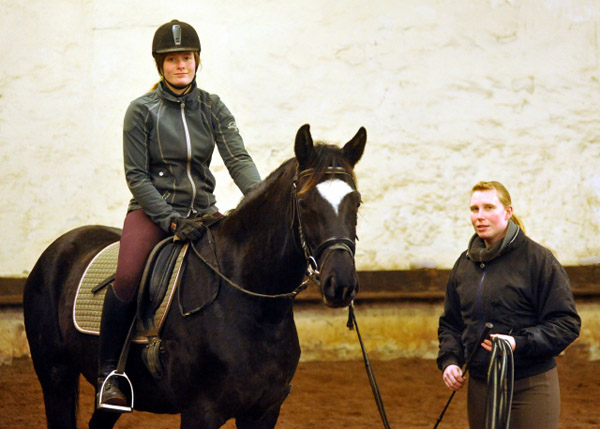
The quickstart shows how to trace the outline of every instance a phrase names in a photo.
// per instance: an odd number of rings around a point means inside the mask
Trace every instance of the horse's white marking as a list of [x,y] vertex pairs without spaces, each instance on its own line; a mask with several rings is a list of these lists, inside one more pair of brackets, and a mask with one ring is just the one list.
[[326,200],[331,204],[337,216],[338,212],[339,205],[345,196],[354,190],[345,182],[339,179],[333,179],[323,182],[319,183],[316,187],[319,192],[323,197]]

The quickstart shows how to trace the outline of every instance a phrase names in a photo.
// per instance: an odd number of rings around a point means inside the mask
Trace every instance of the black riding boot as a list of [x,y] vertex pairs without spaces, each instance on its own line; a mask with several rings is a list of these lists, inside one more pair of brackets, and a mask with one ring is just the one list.
[[126,396],[121,391],[118,384],[118,377],[111,377],[104,386],[104,390],[101,398],[98,397],[104,379],[116,368],[136,310],[136,300],[134,299],[129,302],[125,302],[119,299],[115,293],[112,284],[108,288],[103,305],[100,330],[98,361],[98,372],[97,405],[104,404],[123,406],[129,406]]

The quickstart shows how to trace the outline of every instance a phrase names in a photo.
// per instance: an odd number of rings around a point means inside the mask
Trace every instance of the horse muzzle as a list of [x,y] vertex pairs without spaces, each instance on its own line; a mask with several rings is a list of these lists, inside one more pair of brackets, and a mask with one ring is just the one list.
[[350,248],[343,243],[337,243],[324,250],[322,260],[320,274],[320,284],[323,300],[326,305],[334,308],[345,307],[349,306],[356,296],[359,287],[358,280],[355,268],[354,255]]

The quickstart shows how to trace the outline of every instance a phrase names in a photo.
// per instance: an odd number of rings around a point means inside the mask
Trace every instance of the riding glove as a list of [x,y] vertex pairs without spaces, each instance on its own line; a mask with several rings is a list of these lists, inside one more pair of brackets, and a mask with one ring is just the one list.
[[203,235],[202,226],[198,221],[192,219],[182,218],[178,218],[171,223],[171,230],[176,236],[178,238],[185,241],[194,241],[199,239]]

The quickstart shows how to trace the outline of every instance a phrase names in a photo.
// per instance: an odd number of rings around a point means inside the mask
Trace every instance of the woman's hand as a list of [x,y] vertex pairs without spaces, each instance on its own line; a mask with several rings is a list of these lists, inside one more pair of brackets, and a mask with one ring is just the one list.
[[[512,350],[514,351],[516,347],[516,343],[514,337],[508,335],[498,334],[491,334],[490,337],[493,338],[500,338],[505,340],[509,342],[510,345]],[[491,352],[492,348],[492,342],[490,339],[486,339],[481,345],[483,348],[489,352]]]
[[465,380],[462,375],[462,371],[460,367],[454,364],[452,364],[447,366],[444,370],[443,375],[443,380],[447,387],[452,390],[455,391],[459,390],[464,384]]
[[202,237],[204,231],[201,223],[194,219],[180,218],[176,218],[176,220],[172,223],[171,228],[172,232],[176,235],[178,239],[186,241],[195,241]]

